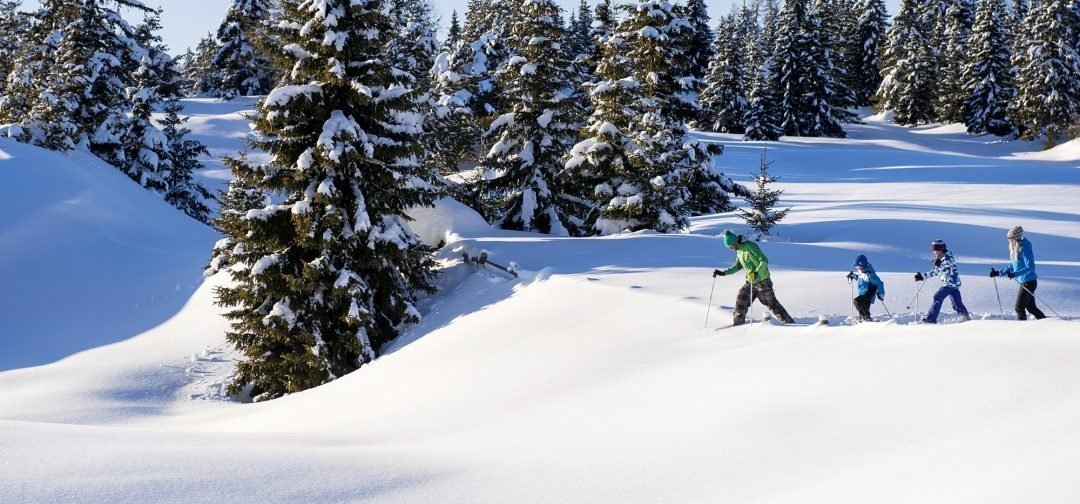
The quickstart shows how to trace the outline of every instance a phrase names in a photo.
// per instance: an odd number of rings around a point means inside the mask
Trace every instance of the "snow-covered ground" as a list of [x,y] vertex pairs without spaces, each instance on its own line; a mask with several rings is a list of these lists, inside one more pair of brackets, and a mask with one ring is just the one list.
[[[781,327],[768,322],[728,329],[738,278],[719,278],[708,307],[714,267],[731,265],[734,256],[714,237],[724,229],[745,230],[731,214],[695,219],[690,234],[571,239],[494,230],[453,200],[415,213],[415,229],[433,243],[445,240],[440,293],[424,301],[425,321],[394,342],[381,359],[331,384],[267,403],[239,404],[220,397],[234,356],[223,340],[226,323],[213,305],[213,288],[225,279],[199,277],[215,235],[86,155],[59,155],[0,139],[0,274],[5,286],[0,292],[0,502],[722,502],[1071,503],[1080,501],[1080,394],[1080,322],[1080,193],[1080,149],[1073,143],[1040,153],[1037,145],[967,136],[952,126],[903,129],[872,118],[844,140],[786,138],[766,151],[792,212],[762,249],[770,258],[778,297],[800,323],[827,317],[833,325]],[[1039,295],[1065,318],[1020,323],[1001,319],[989,268],[1007,262],[1006,229],[1024,225],[1039,260]],[[943,238],[959,257],[964,299],[978,320],[958,325],[947,307],[942,326],[913,325],[914,271],[929,269],[928,243]],[[241,114],[252,102],[191,101],[191,127],[217,156],[235,153],[248,129]],[[846,326],[851,294],[844,276],[858,253],[866,253],[887,282],[889,317],[875,304],[880,323]],[[700,135],[727,147],[716,163],[728,175],[747,181],[765,145],[721,135]],[[521,278],[461,264],[460,253],[482,250],[498,263],[518,262]],[[1016,285],[997,280],[1008,318]],[[203,174],[208,185],[227,178],[217,161]],[[932,280],[919,299],[924,310],[937,281]]]

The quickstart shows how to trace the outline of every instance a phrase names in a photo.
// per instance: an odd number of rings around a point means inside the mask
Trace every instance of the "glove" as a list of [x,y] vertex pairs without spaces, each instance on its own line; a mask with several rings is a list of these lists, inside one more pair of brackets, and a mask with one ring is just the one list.
[[851,281],[857,278],[857,277],[853,272],[849,272],[846,277],[849,281]]
[[757,277],[756,273],[750,271],[747,275],[747,280],[752,283],[754,282]]
[[933,264],[935,267],[939,267],[941,265],[942,259],[941,257],[938,257],[934,259]]
[[989,275],[992,278],[997,277],[1001,275],[1001,272],[993,268],[991,268]]
[[1007,271],[1006,274],[1006,275],[1009,279],[1013,279],[1015,277],[1015,273],[1011,271]]
[[716,269],[715,268],[712,275],[715,279],[715,277],[720,276],[724,276],[725,274],[723,271]]
[[914,276],[916,282],[924,281],[925,278],[923,277],[922,273],[917,272]]
[[884,294],[880,292],[878,292],[876,296],[878,300],[883,301],[884,301]]

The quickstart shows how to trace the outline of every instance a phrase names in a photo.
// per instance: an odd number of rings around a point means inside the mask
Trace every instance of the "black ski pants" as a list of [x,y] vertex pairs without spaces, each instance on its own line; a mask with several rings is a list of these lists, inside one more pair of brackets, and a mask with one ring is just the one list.
[[872,301],[876,294],[877,286],[873,284],[870,284],[866,293],[855,297],[853,302],[859,314],[860,320],[865,321],[873,320],[870,313],[870,308]]
[[734,313],[733,325],[737,326],[745,323],[745,316],[751,304],[751,291],[753,291],[753,300],[758,300],[764,305],[783,323],[793,323],[794,321],[783,306],[778,301],[773,290],[773,284],[771,278],[767,278],[752,285],[747,281],[738,291]]
[[1031,281],[1022,283],[1017,295],[1015,306],[1015,310],[1018,320],[1027,320],[1026,312],[1031,313],[1037,319],[1041,319],[1045,318],[1045,314],[1036,306],[1036,301],[1033,294],[1037,287],[1037,279]]

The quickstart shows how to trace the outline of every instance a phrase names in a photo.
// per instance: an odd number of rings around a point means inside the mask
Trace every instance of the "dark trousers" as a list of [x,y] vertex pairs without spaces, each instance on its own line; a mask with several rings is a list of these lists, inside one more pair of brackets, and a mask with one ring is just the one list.
[[1015,310],[1018,320],[1027,320],[1026,312],[1030,312],[1036,319],[1041,319],[1045,318],[1045,314],[1036,306],[1036,301],[1033,294],[1037,287],[1037,279],[1020,284],[1024,287],[1019,289],[1016,300],[1015,306]]
[[954,310],[962,317],[966,319],[970,318],[968,311],[964,305],[958,288],[942,286],[933,296],[933,302],[926,316],[926,322],[936,323],[939,314],[943,303],[946,298],[950,298]]
[[738,292],[736,302],[733,325],[737,326],[745,323],[745,317],[752,300],[751,297],[751,289],[753,292],[753,298],[759,301],[768,308],[778,319],[784,323],[793,323],[794,321],[783,306],[776,299],[771,278],[767,278],[752,285],[748,282],[743,285]]
[[866,293],[855,297],[853,302],[859,314],[860,320],[868,321],[872,319],[870,312],[870,307],[873,299],[876,294],[877,287],[873,284],[870,284]]

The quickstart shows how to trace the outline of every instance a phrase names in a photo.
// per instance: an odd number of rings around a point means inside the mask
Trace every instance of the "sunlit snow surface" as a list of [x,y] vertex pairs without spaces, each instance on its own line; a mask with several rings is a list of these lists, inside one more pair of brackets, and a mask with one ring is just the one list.
[[[953,125],[905,130],[872,117],[843,140],[786,138],[776,143],[741,142],[735,135],[699,135],[726,146],[717,168],[741,183],[749,180],[764,146],[792,211],[762,248],[769,257],[778,298],[801,324],[828,317],[831,326],[778,327],[768,322],[727,330],[739,276],[713,280],[709,272],[734,260],[715,236],[727,228],[746,232],[734,215],[697,217],[689,234],[570,239],[492,230],[474,213],[450,199],[414,213],[413,230],[439,250],[441,292],[420,302],[426,319],[390,345],[375,363],[319,389],[258,405],[232,403],[220,395],[235,356],[222,337],[227,324],[211,302],[221,276],[202,281],[201,269],[217,236],[86,154],[60,155],[0,139],[0,276],[3,280],[0,384],[0,502],[483,502],[992,503],[1080,501],[1075,473],[1080,464],[1080,324],[1072,320],[1002,321],[989,269],[1007,263],[1006,229],[1021,224],[1034,245],[1040,279],[1037,294],[1068,320],[1080,314],[1080,150],[1072,143],[1041,153],[1038,145],[965,135]],[[947,303],[940,326],[913,325],[914,272],[929,270],[929,241],[943,238],[959,259],[965,301],[978,320],[958,325]],[[235,153],[249,129],[241,114],[254,100],[230,103],[190,100],[191,128],[218,156]],[[851,292],[844,276],[857,254],[866,253],[886,282],[891,320],[876,303],[877,323],[846,327]],[[498,264],[519,263],[521,278],[463,264],[460,255],[482,251]],[[206,184],[219,188],[228,175],[216,159],[201,176]],[[1017,286],[997,280],[1007,319]],[[933,279],[919,297],[922,312],[938,282]]]

